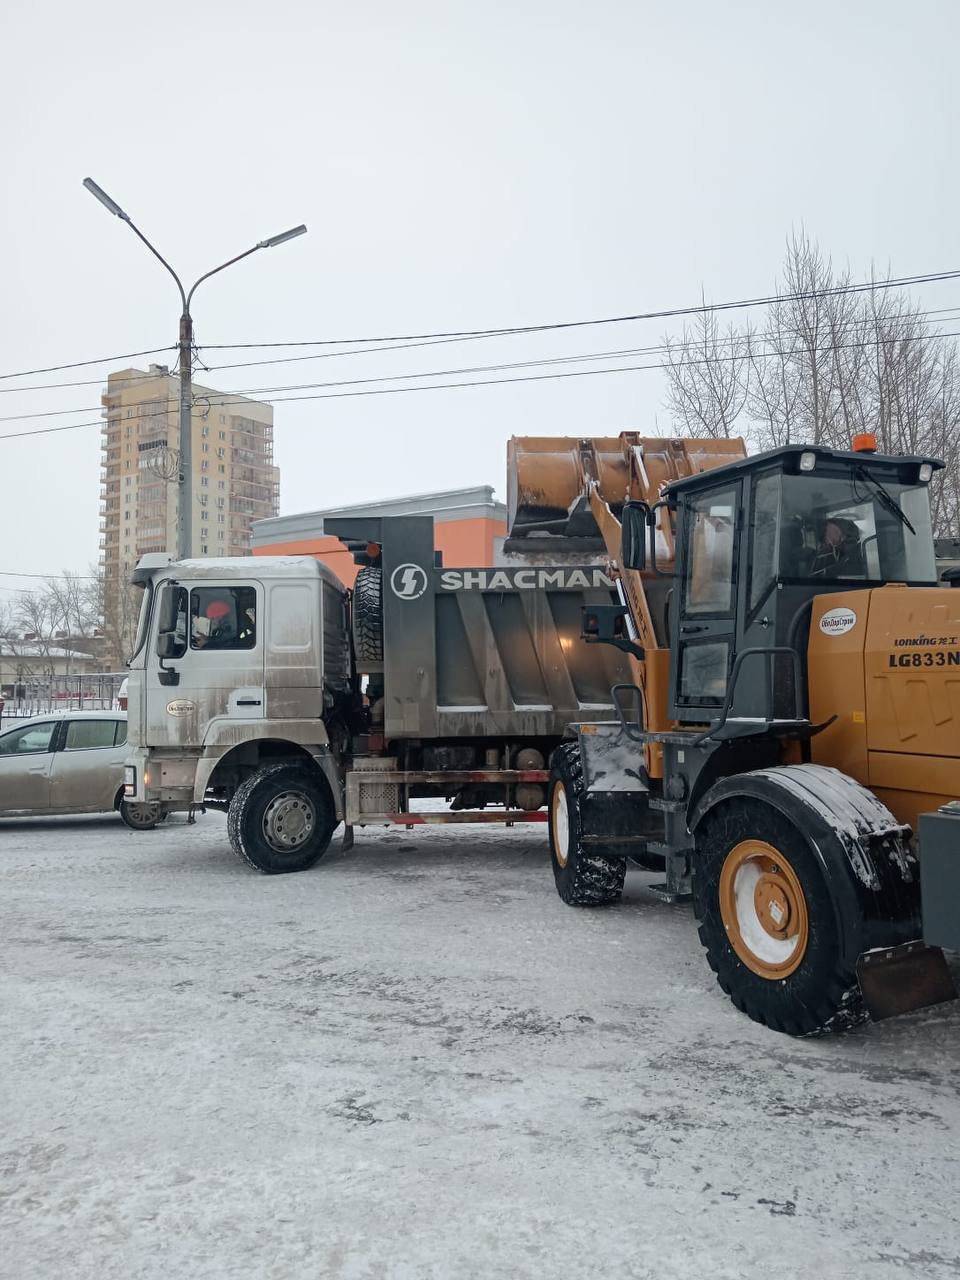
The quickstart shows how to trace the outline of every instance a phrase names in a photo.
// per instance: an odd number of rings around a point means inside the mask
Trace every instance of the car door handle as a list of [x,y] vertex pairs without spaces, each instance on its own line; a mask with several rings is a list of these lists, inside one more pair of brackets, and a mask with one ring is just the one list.
[[261,705],[261,700],[257,699],[237,699],[236,704],[238,706],[257,706]]

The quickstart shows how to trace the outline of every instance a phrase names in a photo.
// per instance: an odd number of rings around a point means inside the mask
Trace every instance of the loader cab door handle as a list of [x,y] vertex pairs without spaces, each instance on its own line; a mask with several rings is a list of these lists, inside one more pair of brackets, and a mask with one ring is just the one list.
[[702,632],[707,630],[706,626],[700,625],[681,625],[680,630],[681,634],[690,634]]

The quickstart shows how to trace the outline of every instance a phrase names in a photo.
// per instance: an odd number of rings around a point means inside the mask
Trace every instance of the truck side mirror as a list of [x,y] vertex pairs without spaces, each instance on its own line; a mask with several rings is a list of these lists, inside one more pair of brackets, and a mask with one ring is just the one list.
[[184,648],[183,642],[179,640],[174,632],[162,632],[158,634],[156,649],[159,658],[174,658],[183,656]]
[[175,584],[168,583],[161,590],[158,611],[158,630],[156,650],[160,659],[182,657],[186,649],[186,634],[177,635],[177,625],[181,614],[186,615],[186,591]]
[[646,503],[629,502],[624,505],[622,517],[621,563],[624,568],[640,571],[646,569],[647,553],[647,524],[649,509]]

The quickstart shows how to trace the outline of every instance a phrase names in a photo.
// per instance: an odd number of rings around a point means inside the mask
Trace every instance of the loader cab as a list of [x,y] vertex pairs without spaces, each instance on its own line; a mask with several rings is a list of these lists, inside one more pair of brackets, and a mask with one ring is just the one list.
[[674,515],[677,554],[668,617],[671,658],[669,715],[680,723],[700,724],[718,720],[791,720],[805,716],[805,656],[812,599],[821,594],[862,590],[892,582],[928,586],[937,582],[929,502],[929,480],[942,463],[926,457],[891,457],[790,445],[674,483],[664,493]]

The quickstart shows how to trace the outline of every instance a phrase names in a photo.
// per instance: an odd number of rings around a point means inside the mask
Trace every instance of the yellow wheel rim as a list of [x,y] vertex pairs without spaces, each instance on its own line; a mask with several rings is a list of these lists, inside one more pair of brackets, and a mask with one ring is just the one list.
[[739,958],[754,974],[769,980],[781,979],[796,971],[806,953],[809,931],[809,917],[804,893],[798,876],[784,855],[771,845],[759,840],[748,840],[738,843],[728,854],[721,869],[719,892],[721,917],[731,945]]
[[559,865],[565,868],[568,860],[569,826],[569,816],[566,790],[563,784],[558,782],[554,787],[550,812],[555,856]]

